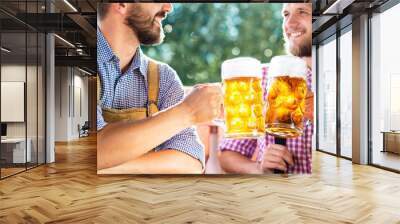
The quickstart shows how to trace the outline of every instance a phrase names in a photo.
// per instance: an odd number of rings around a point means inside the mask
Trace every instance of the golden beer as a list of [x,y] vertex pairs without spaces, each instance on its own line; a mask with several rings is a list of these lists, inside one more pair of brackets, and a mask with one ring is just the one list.
[[267,94],[266,130],[267,133],[277,136],[287,138],[297,137],[303,133],[303,118],[305,111],[305,99],[307,91],[305,76],[307,68],[304,61],[294,56],[277,56],[282,57],[271,61],[269,76],[269,82]]
[[248,58],[236,58],[224,62],[222,67],[224,95],[225,134],[225,138],[252,138],[266,135],[265,134],[264,102],[263,99],[263,89],[261,83],[261,69],[260,64],[256,59]]

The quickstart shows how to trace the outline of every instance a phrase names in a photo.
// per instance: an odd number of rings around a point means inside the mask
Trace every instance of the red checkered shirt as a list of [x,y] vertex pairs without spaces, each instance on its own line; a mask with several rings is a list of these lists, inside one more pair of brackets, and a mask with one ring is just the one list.
[[[312,151],[312,144],[313,126],[311,122],[307,124],[304,123],[303,135],[296,138],[291,138],[287,139],[287,143],[288,150],[292,153],[294,161],[294,165],[288,167],[288,173],[305,174],[311,174],[312,169],[311,165]],[[219,145],[219,149],[222,151],[230,151],[237,152],[248,158],[252,158],[254,153],[258,152],[256,156],[256,161],[261,161],[261,160],[266,149],[267,144],[274,144],[274,137],[270,135],[266,135],[264,139],[264,137],[256,139],[223,139]],[[264,90],[266,89],[267,83],[267,70],[266,67],[263,73],[262,84]],[[311,89],[312,81],[312,73],[310,69],[307,74],[307,85],[309,89]],[[264,91],[264,100],[266,99],[267,91]],[[255,149],[259,148],[259,150]]]

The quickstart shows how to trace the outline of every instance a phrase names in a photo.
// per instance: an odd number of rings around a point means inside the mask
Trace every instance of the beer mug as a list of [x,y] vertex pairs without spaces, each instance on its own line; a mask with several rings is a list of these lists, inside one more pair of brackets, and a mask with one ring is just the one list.
[[306,78],[307,66],[304,60],[294,56],[277,56],[272,58],[268,72],[267,101],[266,124],[266,132],[269,134],[285,138],[297,137],[303,133],[303,116],[305,113],[305,99],[307,92]]
[[224,128],[225,132],[224,136],[227,138],[254,138],[266,135],[265,134],[265,122],[263,92],[261,81],[262,77],[261,70],[261,63],[256,59],[248,57],[240,57],[238,58],[230,59],[223,62],[221,66],[221,74],[223,83],[224,99],[224,113],[225,117]]

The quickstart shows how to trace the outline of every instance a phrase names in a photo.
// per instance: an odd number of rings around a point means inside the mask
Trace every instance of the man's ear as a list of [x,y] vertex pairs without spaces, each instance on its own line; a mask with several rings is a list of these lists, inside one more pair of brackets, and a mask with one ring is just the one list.
[[123,16],[127,14],[129,5],[128,3],[112,3],[111,8],[111,10],[118,14]]

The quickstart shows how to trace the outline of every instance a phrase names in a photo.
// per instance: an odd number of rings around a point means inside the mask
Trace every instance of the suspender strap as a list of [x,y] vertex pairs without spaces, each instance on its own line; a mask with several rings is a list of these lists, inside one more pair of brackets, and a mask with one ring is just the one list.
[[147,77],[148,85],[148,98],[147,111],[147,115],[150,116],[157,112],[158,112],[158,108],[157,104],[159,91],[159,70],[158,65],[155,61],[151,60],[149,60],[148,71]]
[[100,100],[100,93],[101,89],[99,88],[101,88],[101,84],[99,75],[97,73],[96,77],[97,83],[97,102],[101,101]]
[[[154,60],[149,59],[148,72],[147,71],[148,92],[148,98],[147,109],[146,107],[147,112],[146,113],[148,117],[159,111],[158,109],[158,105],[159,83],[159,70],[157,62],[153,61]],[[97,99],[98,103],[100,101],[101,85],[101,81],[99,75],[97,75]]]

